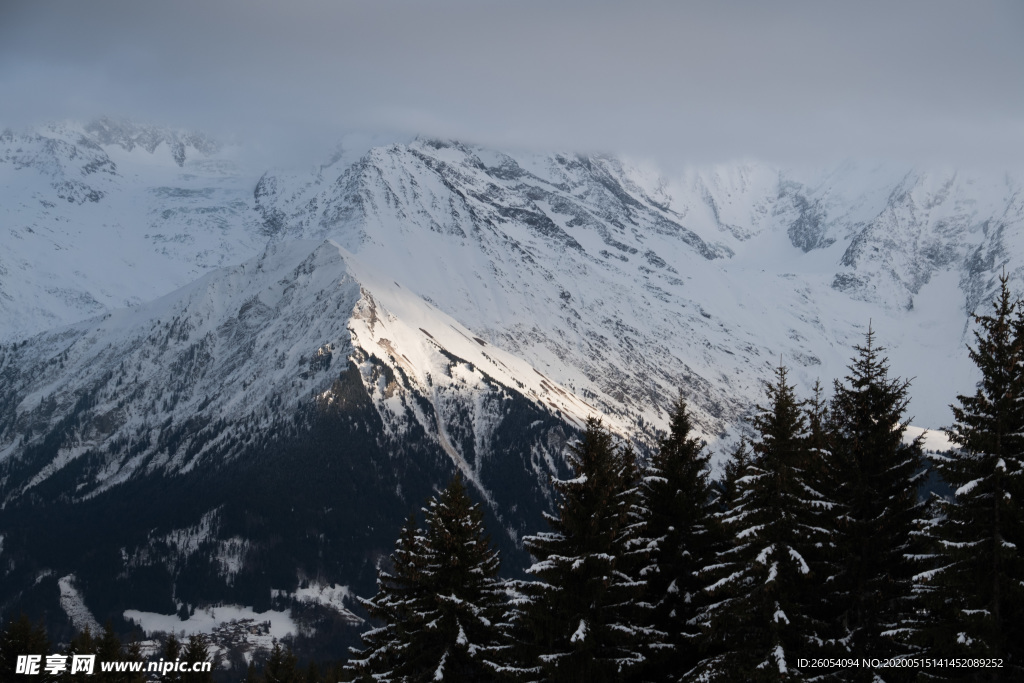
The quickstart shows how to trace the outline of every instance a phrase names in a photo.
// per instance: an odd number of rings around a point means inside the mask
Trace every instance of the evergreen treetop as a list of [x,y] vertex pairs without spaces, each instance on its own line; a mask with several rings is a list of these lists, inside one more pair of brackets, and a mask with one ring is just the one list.
[[636,467],[632,450],[615,447],[611,434],[594,418],[588,420],[581,443],[571,446],[568,459],[575,477],[552,482],[560,497],[557,515],[547,515],[552,530],[524,538],[524,544],[536,561],[528,570],[537,580],[520,583],[520,595],[513,619],[524,644],[521,651],[522,675],[550,681],[627,681],[646,660],[642,641],[655,642],[659,634],[647,625],[646,606],[641,600],[644,584],[636,575],[641,567],[636,554]]
[[44,626],[32,624],[28,616],[23,613],[17,618],[9,620],[0,636],[0,683],[24,683],[26,676],[16,674],[17,656],[22,655],[40,655],[45,656],[50,654],[50,645]]
[[653,606],[652,618],[654,627],[666,634],[665,646],[651,654],[651,663],[645,670],[645,676],[653,680],[669,680],[697,666],[700,631],[696,617],[705,604],[704,581],[699,572],[710,560],[721,542],[721,534],[714,516],[715,497],[710,479],[710,457],[703,442],[692,435],[693,423],[685,401],[680,397],[673,406],[668,435],[660,441],[660,445],[642,479],[640,487],[642,514],[645,522],[644,533],[649,554],[647,565],[641,573],[647,584],[646,599]]
[[936,516],[927,530],[934,543],[929,568],[918,576],[920,589],[934,615],[928,635],[931,650],[960,656],[1005,659],[1004,668],[991,672],[987,680],[1016,680],[1024,677],[1024,537],[1024,333],[1024,303],[1011,301],[1007,277],[1004,273],[991,314],[975,316],[975,345],[968,353],[983,375],[973,396],[960,395],[951,407],[956,421],[946,432],[959,449],[934,458],[936,469],[953,490],[952,499],[935,499]]
[[362,634],[366,647],[354,654],[348,665],[359,676],[373,680],[404,681],[451,680],[489,680],[494,677],[502,644],[500,625],[503,612],[503,591],[496,578],[500,561],[483,528],[483,511],[471,502],[461,476],[456,476],[441,494],[431,499],[425,509],[426,532],[418,529],[412,516],[403,528],[391,560],[392,570],[380,572],[376,597],[361,602],[373,618],[384,623]]
[[[182,659],[193,664],[204,663],[210,661],[210,655],[206,637],[201,634],[194,634],[189,636],[188,640],[184,649]],[[196,671],[191,671],[183,674],[183,679],[184,683],[212,683],[212,672]]]
[[[171,633],[166,640],[160,657],[165,661],[171,661],[178,660],[181,655],[181,643],[174,633]],[[160,676],[161,683],[181,683],[182,679],[182,673],[172,670],[167,672],[162,672]],[[82,651],[91,651],[91,639],[88,628],[82,633],[88,640],[89,645],[82,645]]]
[[[915,651],[908,643],[918,627],[918,606],[914,603],[912,578],[916,570],[911,558],[916,551],[912,542],[923,507],[917,492],[926,475],[920,436],[907,444],[902,437],[910,421],[904,417],[909,400],[909,381],[889,377],[888,359],[882,355],[884,348],[876,346],[870,325],[863,345],[854,346],[855,354],[844,382],[836,381],[829,411],[831,455],[834,473],[828,497],[841,506],[835,523],[838,558],[842,558],[840,574],[830,583],[827,603],[847,631],[842,640],[854,657],[884,659]],[[865,670],[856,674],[868,681],[873,675],[893,675]]]
[[776,379],[766,387],[767,406],[760,407],[752,422],[758,433],[750,462],[735,464],[735,502],[721,517],[732,543],[721,551],[704,571],[711,600],[701,616],[711,652],[699,666],[701,680],[801,680],[805,674],[796,667],[798,658],[812,658],[826,639],[827,626],[817,617],[816,595],[813,589],[816,573],[811,550],[827,534],[816,518],[822,502],[804,479],[809,460],[805,414],[788,381],[785,367],[776,368]]
[[[280,642],[275,640],[269,657],[263,671],[263,683],[299,683],[300,677],[297,670],[297,658],[289,646],[282,648]],[[199,642],[196,647],[203,643]]]

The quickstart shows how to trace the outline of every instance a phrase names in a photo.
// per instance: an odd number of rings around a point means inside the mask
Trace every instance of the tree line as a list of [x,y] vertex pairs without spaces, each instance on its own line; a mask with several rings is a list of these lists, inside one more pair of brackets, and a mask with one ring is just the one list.
[[[910,382],[889,376],[888,364],[870,329],[828,399],[819,383],[806,398],[798,397],[784,367],[777,368],[750,423],[754,436],[728,455],[721,477],[713,479],[707,446],[695,436],[691,414],[682,398],[673,407],[668,431],[647,463],[592,418],[568,454],[571,477],[552,481],[559,500],[546,529],[522,540],[533,560],[528,579],[500,579],[500,559],[484,527],[482,514],[459,475],[423,509],[423,523],[409,516],[388,563],[379,572],[377,595],[361,601],[375,622],[346,664],[300,667],[292,650],[277,643],[263,666],[249,665],[246,683],[326,683],[330,681],[801,681],[1024,680],[1024,304],[1010,297],[1006,276],[989,314],[974,316],[977,329],[969,354],[983,376],[973,395],[957,396],[948,435],[957,448],[949,453],[924,455],[921,439],[905,440]],[[98,636],[83,630],[62,650],[54,652],[43,628],[23,617],[9,621],[0,636],[0,683],[37,678],[15,672],[18,655],[95,654],[98,661],[143,661],[138,642],[122,644],[109,626]],[[209,653],[201,635],[180,643],[172,634],[160,654],[164,660],[207,661]],[[96,669],[96,679],[140,683],[147,675]],[[170,672],[158,680],[179,683],[210,681],[210,674]],[[928,476],[939,477],[950,493],[922,495]],[[84,679],[67,670],[39,675],[40,680]]]
[[[157,674],[145,671],[146,663],[158,658],[146,658],[138,639],[123,644],[109,621],[100,634],[93,635],[89,626],[78,632],[63,649],[52,647],[43,624],[33,624],[25,614],[9,620],[0,634],[0,683],[84,683],[91,680],[100,683],[145,683],[150,680],[165,683],[213,683],[212,672],[168,671]],[[212,661],[206,637],[192,634],[184,643],[170,633],[159,653],[159,659],[167,662],[180,661],[192,664]],[[142,663],[142,671],[104,671],[101,664],[111,662]],[[90,669],[75,670],[72,659],[82,655],[95,657]],[[35,666],[28,668],[25,659],[36,656]],[[19,657],[22,661],[19,669]]]
[[[969,354],[983,375],[973,395],[957,396],[948,435],[957,448],[947,453],[925,456],[921,438],[905,440],[909,381],[890,377],[888,362],[870,329],[827,401],[819,382],[807,398],[799,398],[784,366],[777,368],[752,419],[753,437],[729,454],[722,477],[713,480],[706,445],[695,437],[691,414],[682,398],[674,405],[668,432],[647,464],[593,419],[567,454],[572,476],[552,481],[559,501],[546,529],[522,540],[534,560],[526,579],[499,579],[499,558],[484,528],[482,512],[459,475],[423,509],[423,525],[411,516],[401,530],[389,564],[379,571],[377,594],[361,602],[375,621],[346,665],[346,678],[368,681],[803,681],[1024,680],[1024,321],[1024,300],[1012,300],[1005,275],[990,314],[974,316],[977,329]],[[938,475],[951,493],[922,495],[930,472]]]

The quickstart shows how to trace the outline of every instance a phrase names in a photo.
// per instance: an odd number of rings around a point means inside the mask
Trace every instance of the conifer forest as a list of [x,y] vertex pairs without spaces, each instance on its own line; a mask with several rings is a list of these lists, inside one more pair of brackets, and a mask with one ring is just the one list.
[[342,0],[0,1],[0,683],[1024,683],[1024,0],[860,2]]
[[362,601],[378,625],[364,634],[364,648],[354,652],[345,669],[355,681],[806,681],[1024,680],[1024,518],[1020,505],[1024,491],[1024,303],[1012,301],[1005,280],[989,313],[976,316],[975,342],[969,353],[983,375],[974,395],[956,397],[949,435],[957,450],[925,456],[919,439],[904,439],[910,381],[891,377],[883,349],[869,330],[828,399],[820,384],[809,397],[799,397],[781,365],[752,418],[756,437],[730,454],[722,479],[712,479],[707,448],[694,436],[686,402],[679,400],[660,448],[646,464],[593,419],[569,454],[573,477],[552,482],[560,501],[546,528],[523,540],[534,561],[525,578],[503,580],[479,510],[458,477],[402,528],[389,567],[380,572],[377,595]]
[[[287,645],[278,643],[263,663],[250,662],[245,681],[273,683],[326,683],[330,681],[1024,681],[1024,512],[1024,300],[1012,300],[1005,276],[999,294],[985,315],[976,315],[970,357],[982,374],[974,394],[955,397],[948,435],[957,448],[945,453],[924,453],[921,438],[905,438],[910,381],[890,376],[884,349],[870,329],[853,351],[846,376],[800,397],[780,364],[753,415],[753,434],[729,454],[721,477],[713,478],[706,444],[695,437],[687,403],[677,399],[668,431],[651,457],[644,460],[593,417],[568,451],[571,477],[552,480],[558,506],[543,528],[521,540],[533,562],[522,576],[507,576],[484,524],[484,514],[460,475],[402,526],[389,559],[381,565],[375,595],[359,599],[372,623],[346,662],[300,662]],[[107,660],[142,661],[138,643],[121,643],[108,625],[102,634],[80,633],[63,649],[50,646],[45,630],[22,616],[7,622],[0,645],[2,681],[22,680],[11,672],[18,654],[93,653]],[[204,661],[208,655],[201,635],[182,643],[172,635],[159,655],[166,660]],[[171,673],[160,681],[210,681],[210,673]],[[100,677],[125,682],[146,680],[145,674],[103,672]],[[82,674],[56,670],[50,680],[82,679]]]

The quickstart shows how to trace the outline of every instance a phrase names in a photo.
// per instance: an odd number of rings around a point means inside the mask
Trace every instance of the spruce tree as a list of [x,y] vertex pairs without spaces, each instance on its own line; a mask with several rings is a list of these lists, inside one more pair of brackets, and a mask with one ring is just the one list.
[[812,513],[821,532],[818,543],[808,549],[808,560],[816,569],[815,613],[821,621],[829,624],[822,647],[822,655],[828,658],[842,658],[849,653],[845,641],[846,629],[837,623],[846,606],[846,592],[835,589],[847,559],[843,554],[840,529],[845,509],[837,501],[840,482],[834,454],[831,413],[819,380],[812,386],[812,394],[805,406],[808,428],[807,442],[808,462],[805,472],[805,481],[814,502]]
[[[139,641],[133,638],[125,648],[125,652],[124,657],[126,661],[135,662],[145,662],[146,660],[142,653],[141,645]],[[128,672],[123,680],[127,683],[144,683],[147,679],[146,674],[144,670],[133,672]]]
[[719,552],[705,572],[711,601],[701,615],[710,653],[699,665],[700,681],[761,681],[804,680],[808,673],[797,668],[797,659],[815,657],[826,638],[827,626],[817,617],[816,568],[810,559],[816,546],[824,542],[826,531],[819,526],[818,516],[824,501],[807,485],[806,476],[811,455],[807,446],[806,417],[788,381],[785,367],[777,368],[775,382],[767,384],[767,407],[758,406],[753,424],[758,434],[749,463],[736,465],[735,502],[722,516],[722,522],[733,543]]
[[297,668],[297,659],[290,647],[282,648],[280,643],[275,640],[272,651],[264,668],[262,680],[266,683],[298,683],[300,677]]
[[[204,663],[210,661],[210,655],[205,635],[200,634],[192,634],[189,638],[184,649],[183,655],[183,659],[193,665]],[[213,680],[212,671],[191,671],[183,674],[182,678],[185,683],[212,683]]]
[[833,458],[830,427],[830,411],[820,381],[816,381],[812,389],[812,396],[806,403],[805,408],[808,426],[808,437],[807,446],[810,460],[809,479],[825,498],[825,492],[835,488],[835,474],[833,470]]
[[363,635],[366,648],[355,653],[348,666],[365,679],[402,681],[461,680],[487,681],[494,678],[502,642],[499,624],[504,610],[502,585],[496,578],[500,560],[484,530],[482,509],[471,502],[461,477],[457,475],[445,490],[425,507],[427,531],[418,530],[412,517],[403,529],[392,559],[393,571],[381,573],[375,598],[361,601],[371,616],[385,623]]
[[8,621],[3,632],[0,636],[0,683],[13,683],[18,680],[22,683],[27,680],[32,680],[32,677],[16,674],[17,657],[21,655],[41,655],[39,670],[42,673],[46,655],[50,654],[50,647],[45,628],[41,625],[33,625],[27,616],[23,612],[18,618]]
[[[857,345],[844,382],[836,381],[830,408],[830,436],[834,490],[826,494],[840,505],[836,543],[842,562],[837,579],[829,583],[828,605],[845,632],[841,637],[849,656],[882,660],[914,652],[908,642],[920,626],[911,582],[916,569],[910,557],[915,551],[911,538],[924,505],[918,499],[918,489],[925,475],[920,438],[905,444],[902,437],[910,420],[904,420],[910,382],[888,376],[888,359],[881,355],[885,348],[876,347],[870,325],[863,345]],[[877,676],[889,680],[900,678],[901,673],[861,668],[850,674],[856,680],[871,680]]]
[[722,479],[717,483],[720,493],[716,510],[720,513],[725,513],[737,505],[740,491],[739,480],[747,475],[748,468],[751,463],[751,455],[748,442],[744,436],[730,454],[725,463]]
[[[164,645],[161,655],[161,660],[166,661],[175,661],[181,658],[181,644],[175,634],[171,633]],[[163,683],[181,683],[182,679],[182,673],[173,670],[165,673],[161,673],[159,680]],[[88,637],[88,627],[85,632]]]
[[665,634],[665,647],[651,653],[651,662],[644,670],[644,679],[659,681],[676,680],[699,663],[698,646],[701,632],[696,617],[706,603],[703,578],[697,575],[717,550],[721,539],[714,516],[714,507],[717,503],[710,479],[709,456],[702,441],[692,436],[693,425],[685,401],[679,397],[673,408],[668,436],[661,441],[642,480],[640,489],[649,561],[642,574],[647,584],[646,599],[653,607],[651,618],[654,627]]
[[84,683],[88,680],[93,680],[93,677],[82,671],[71,674],[72,658],[76,655],[96,655],[99,642],[92,634],[90,627],[86,626],[83,630],[79,632],[71,639],[65,652],[67,656],[67,669],[60,675],[60,679],[69,683]]
[[319,668],[315,661],[310,660],[303,678],[304,683],[323,683],[323,679]]
[[637,498],[634,456],[630,449],[619,449],[597,419],[590,418],[581,442],[570,447],[568,460],[575,477],[552,482],[560,498],[557,515],[547,515],[551,531],[525,537],[524,544],[536,561],[527,571],[537,579],[521,583],[513,621],[522,644],[518,673],[528,680],[561,681],[628,681],[645,661],[645,648],[659,635],[648,626],[642,596],[644,585],[635,574],[640,569],[635,552],[634,517]]
[[259,683],[260,679],[255,662],[251,660],[250,661],[247,667],[246,675],[245,680],[244,678],[245,683]]
[[120,681],[126,681],[130,678],[131,674],[127,672],[102,671],[100,664],[104,662],[119,661],[125,658],[121,642],[114,630],[112,622],[108,621],[104,626],[103,633],[95,643],[96,649],[95,678],[90,677],[91,680],[98,681],[102,683]]
[[[951,499],[936,499],[937,515],[929,530],[934,542],[931,568],[918,577],[932,615],[932,627],[929,631],[931,652],[938,657],[968,657],[1003,659],[1003,668],[972,672],[977,680],[1024,680],[1024,521],[1024,326],[1024,303],[1012,303],[1005,273],[1000,280],[1001,288],[990,315],[976,316],[975,347],[968,353],[983,375],[973,396],[957,396],[958,405],[952,405],[955,422],[947,433],[960,449],[933,459],[942,478],[955,491]],[[930,671],[935,677],[946,672]]]
[[362,650],[353,649],[347,668],[357,673],[357,680],[372,680],[375,674],[380,680],[388,680],[387,675],[402,670],[406,650],[410,650],[410,642],[418,633],[416,614],[429,600],[429,588],[422,577],[423,549],[425,540],[412,514],[400,531],[395,550],[390,557],[391,569],[380,569],[377,582],[377,594],[371,599],[358,599],[373,619],[382,622],[380,626],[371,628],[361,635],[365,646]]

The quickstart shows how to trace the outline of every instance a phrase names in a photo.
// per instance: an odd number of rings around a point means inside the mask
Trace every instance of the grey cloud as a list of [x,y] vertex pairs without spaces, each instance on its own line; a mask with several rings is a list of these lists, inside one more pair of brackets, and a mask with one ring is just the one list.
[[1024,160],[1024,6],[1016,2],[965,2],[753,3],[468,1],[298,2],[43,2],[5,3],[0,13],[0,123],[29,123],[42,118],[122,115],[248,136],[311,139],[353,130],[452,136],[501,145],[610,150],[678,162],[757,157],[781,161],[828,160],[851,155],[911,160],[1009,164]]

